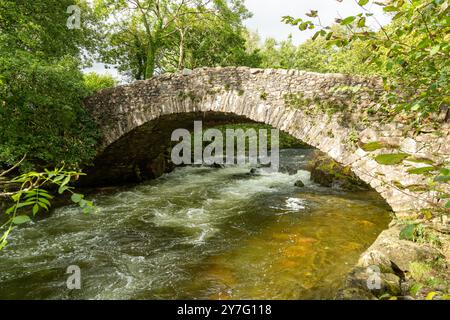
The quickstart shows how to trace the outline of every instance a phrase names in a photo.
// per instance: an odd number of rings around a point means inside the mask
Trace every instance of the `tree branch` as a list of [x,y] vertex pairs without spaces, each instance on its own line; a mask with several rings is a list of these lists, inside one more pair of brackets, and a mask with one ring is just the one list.
[[25,159],[27,155],[26,153],[21,160],[12,167],[9,169],[0,173],[0,177],[2,177],[6,175],[18,167]]

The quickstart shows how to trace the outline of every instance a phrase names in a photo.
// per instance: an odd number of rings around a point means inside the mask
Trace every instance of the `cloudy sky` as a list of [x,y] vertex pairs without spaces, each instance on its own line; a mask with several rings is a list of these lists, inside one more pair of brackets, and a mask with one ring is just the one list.
[[[314,31],[310,30],[301,32],[295,27],[287,25],[281,22],[281,18],[286,15],[297,17],[305,18],[305,14],[311,10],[318,10],[323,25],[330,24],[338,17],[344,17],[361,12],[361,8],[356,4],[357,0],[344,0],[340,1],[336,0],[245,0],[247,8],[253,13],[253,17],[245,21],[245,25],[252,31],[258,31],[262,39],[270,37],[280,41],[286,39],[291,33],[295,44],[299,44],[312,36]],[[385,24],[389,22],[389,18],[382,13],[379,6],[375,5],[371,2],[365,7],[372,12],[381,24]],[[103,65],[98,63],[92,68],[86,71],[95,71],[99,73],[109,73],[117,77],[117,72],[113,69],[105,69]],[[376,21],[369,21],[367,22],[376,28]]]

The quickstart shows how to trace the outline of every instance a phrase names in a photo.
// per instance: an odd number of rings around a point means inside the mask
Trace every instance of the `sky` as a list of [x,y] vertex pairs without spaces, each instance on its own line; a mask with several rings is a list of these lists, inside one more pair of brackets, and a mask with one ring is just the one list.
[[[314,34],[315,30],[300,31],[296,27],[284,24],[281,20],[282,17],[288,15],[298,18],[309,18],[304,15],[311,10],[317,10],[323,24],[326,25],[333,23],[335,18],[344,17],[355,14],[360,13],[362,9],[356,4],[357,0],[344,0],[340,1],[336,0],[244,0],[249,11],[253,13],[253,17],[243,22],[245,26],[252,31],[257,31],[263,41],[267,38],[274,38],[278,41],[285,40],[291,33],[294,44],[298,45],[308,39]],[[389,17],[383,14],[379,7],[370,1],[365,7],[371,11],[377,19],[380,24],[384,25],[390,21]],[[95,63],[93,67],[85,70],[86,72],[93,71],[103,74],[109,73],[119,79],[120,77],[114,68],[107,69],[100,63]],[[375,28],[378,24],[373,20],[366,22]]]
[[[334,22],[335,18],[356,14],[361,12],[361,8],[357,5],[356,0],[345,0],[341,1],[333,0],[245,0],[248,10],[253,13],[253,17],[245,21],[245,25],[252,31],[258,31],[262,39],[269,38],[274,38],[279,41],[287,38],[291,33],[294,44],[298,45],[311,37],[316,32],[313,30],[301,31],[294,27],[281,22],[282,17],[288,15],[297,18],[304,18],[311,19],[304,15],[312,10],[317,10],[323,25],[328,25]],[[385,16],[379,6],[375,5],[371,1],[365,7],[371,11],[380,23],[384,25],[390,21],[389,17]],[[376,21],[367,21],[371,26],[376,27]]]

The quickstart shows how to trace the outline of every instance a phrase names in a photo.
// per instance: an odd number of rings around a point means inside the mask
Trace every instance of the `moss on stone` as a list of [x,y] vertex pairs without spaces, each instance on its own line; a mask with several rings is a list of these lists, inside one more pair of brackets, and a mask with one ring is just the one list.
[[410,155],[403,153],[393,153],[391,154],[381,154],[377,156],[374,158],[379,164],[386,165],[395,165],[400,163]]
[[265,101],[265,99],[266,101],[268,97],[268,93],[266,92],[261,92],[260,95],[260,99]]
[[429,265],[422,262],[416,261],[412,262],[411,262],[409,266],[410,270],[410,274],[411,278],[418,282],[422,282],[426,280],[431,277],[431,273],[432,269]]
[[284,96],[284,101],[285,105],[290,107],[297,108],[301,108],[310,104],[310,103],[309,99],[304,99],[304,94],[300,92],[296,93],[292,93],[286,94]]
[[361,190],[367,190],[371,188],[356,176],[351,170],[349,166],[344,167],[332,159],[324,155],[318,155],[313,158],[309,164],[311,172],[311,180],[323,186],[328,187],[336,186],[342,189],[354,191]]

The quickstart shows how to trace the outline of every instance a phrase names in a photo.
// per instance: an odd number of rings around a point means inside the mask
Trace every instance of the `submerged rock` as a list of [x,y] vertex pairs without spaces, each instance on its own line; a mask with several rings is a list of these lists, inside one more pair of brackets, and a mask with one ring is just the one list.
[[292,164],[288,164],[280,167],[280,171],[289,175],[293,175],[297,174],[298,170],[300,170],[297,165]]
[[297,180],[294,185],[294,186],[299,187],[304,187],[305,185],[302,180]]
[[374,273],[373,269],[361,267],[356,267],[348,275],[343,289],[339,290],[336,296],[336,299],[343,300],[357,300],[374,299],[385,294],[393,296],[399,295],[401,292],[401,278],[393,273],[379,273],[381,274]]

